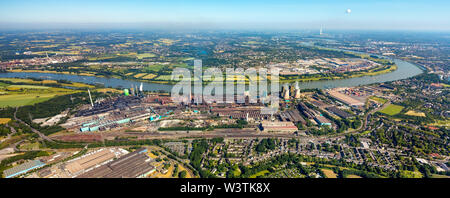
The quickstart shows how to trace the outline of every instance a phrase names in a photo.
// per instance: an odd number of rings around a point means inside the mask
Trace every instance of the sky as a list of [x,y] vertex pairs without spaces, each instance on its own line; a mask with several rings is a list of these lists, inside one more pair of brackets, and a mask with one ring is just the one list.
[[[450,1],[446,0],[299,0],[161,0],[66,0],[0,0],[0,29],[36,27],[46,28],[69,27],[85,27],[89,28],[108,27],[178,28],[234,29],[316,29],[321,27],[325,29],[376,30],[450,30]],[[350,9],[350,13],[345,12]]]

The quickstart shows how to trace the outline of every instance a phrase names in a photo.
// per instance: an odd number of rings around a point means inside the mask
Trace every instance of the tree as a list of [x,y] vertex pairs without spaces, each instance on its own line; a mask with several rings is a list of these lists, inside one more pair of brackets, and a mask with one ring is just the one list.
[[181,178],[186,178],[187,173],[186,172],[184,169],[183,171],[179,172],[178,177]]

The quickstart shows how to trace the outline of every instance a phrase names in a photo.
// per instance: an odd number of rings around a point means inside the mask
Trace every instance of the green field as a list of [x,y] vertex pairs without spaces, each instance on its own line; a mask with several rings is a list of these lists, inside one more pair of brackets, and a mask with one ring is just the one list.
[[401,170],[400,173],[400,177],[403,178],[422,178],[422,173],[421,173],[418,171],[413,171]]
[[38,103],[43,102],[52,98],[58,94],[19,94],[17,95],[10,95],[0,96],[0,107],[8,107],[6,106],[14,107],[19,106],[32,105]]
[[31,105],[42,102],[46,101],[56,96],[61,95],[71,94],[77,92],[73,90],[62,88],[56,88],[43,86],[33,85],[8,85],[4,84],[3,86],[0,86],[0,92],[4,93],[0,97],[0,108],[7,107],[15,107],[20,106]]
[[381,113],[386,114],[391,116],[395,115],[399,113],[403,110],[404,107],[402,106],[391,104],[389,105],[385,108],[379,111]]
[[167,65],[160,65],[156,64],[158,65],[150,65],[143,70],[145,72],[151,73],[160,71],[162,69],[165,67],[167,67]]
[[378,102],[383,104],[387,102],[387,99],[382,98],[374,96],[370,97],[370,99],[371,99]]
[[257,178],[257,177],[265,175],[266,173],[270,173],[269,172],[268,170],[263,170],[265,171],[261,171],[257,173],[250,176],[249,178]]
[[150,53],[145,53],[141,54],[137,54],[136,56],[138,59],[149,58],[155,57],[157,55]]

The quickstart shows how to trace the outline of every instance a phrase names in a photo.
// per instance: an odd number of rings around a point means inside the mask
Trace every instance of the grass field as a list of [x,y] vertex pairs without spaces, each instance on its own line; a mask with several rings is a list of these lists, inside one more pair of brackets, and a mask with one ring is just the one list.
[[381,113],[386,114],[391,116],[395,115],[399,113],[403,110],[404,107],[402,106],[391,104],[389,105],[385,108],[379,111]]
[[[81,88],[85,87],[89,88],[93,88],[94,86],[82,83],[73,82],[70,84],[63,83],[59,83],[55,80],[48,80],[36,81],[32,79],[11,78],[0,78],[1,81],[3,81],[15,83],[21,83],[38,84],[38,85],[42,84],[46,85],[59,84],[63,86],[73,87],[77,88]],[[19,87],[28,86],[32,87],[32,85],[10,85],[2,83],[0,83],[0,87],[5,87],[5,85],[11,87]]]
[[425,113],[421,112],[417,112],[412,110],[410,110],[404,114],[407,115],[421,117],[426,117]]
[[257,178],[257,177],[265,175],[266,173],[270,173],[269,172],[268,170],[263,170],[265,171],[261,171],[257,173],[250,176],[249,178]]
[[40,148],[40,146],[39,142],[34,142],[36,143],[30,143],[22,144],[20,145],[20,149],[25,150],[36,150]]
[[374,96],[373,96],[371,97],[370,98],[370,99],[380,103],[383,104],[387,102],[387,100],[386,99]]
[[332,170],[328,169],[321,169],[324,174],[325,174],[326,178],[337,178],[337,176]]
[[8,89],[12,88],[15,89],[13,88],[22,89],[49,89],[49,87],[42,86],[30,85],[12,85],[7,87]]
[[403,178],[422,178],[422,173],[421,173],[417,171],[411,171],[403,170],[401,171],[400,172],[400,177]]
[[158,76],[156,79],[156,80],[160,80],[169,81],[171,80],[171,75],[160,75],[162,76]]
[[0,107],[8,107],[6,106],[14,107],[19,106],[32,105],[38,103],[43,102],[57,95],[58,94],[20,94],[18,95],[12,95],[0,96]]
[[61,95],[71,94],[77,92],[73,90],[61,88],[56,88],[43,86],[31,85],[13,85],[9,86],[0,88],[0,92],[4,92],[4,94],[0,96],[0,107],[15,107],[19,106],[32,105],[38,103],[43,102],[52,98],[56,96]]
[[147,72],[151,73],[153,72],[157,72],[164,68],[165,67],[169,66],[167,65],[161,65],[157,64],[155,65],[151,65],[145,68],[144,71]]
[[238,168],[233,171],[233,175],[236,176],[236,177],[241,175],[241,170]]

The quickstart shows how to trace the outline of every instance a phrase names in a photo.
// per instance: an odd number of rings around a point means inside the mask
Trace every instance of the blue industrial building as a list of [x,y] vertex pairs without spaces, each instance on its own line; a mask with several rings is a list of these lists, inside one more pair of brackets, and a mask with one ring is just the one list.
[[5,177],[6,178],[11,178],[28,172],[34,169],[42,167],[47,165],[39,160],[33,160],[28,162],[27,162],[11,168],[4,171]]

